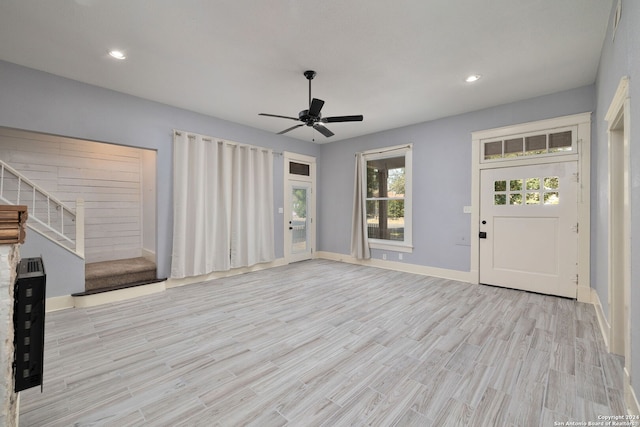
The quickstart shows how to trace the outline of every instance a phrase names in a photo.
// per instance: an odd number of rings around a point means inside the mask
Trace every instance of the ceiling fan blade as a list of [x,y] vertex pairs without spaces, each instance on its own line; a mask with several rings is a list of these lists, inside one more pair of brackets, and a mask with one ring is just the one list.
[[315,129],[326,137],[330,137],[334,135],[334,133],[330,131],[330,130],[320,123],[317,123],[313,125],[314,129]]
[[362,121],[363,119],[363,115],[353,115],[349,116],[341,116],[327,117],[320,119],[324,123],[328,123],[345,122]]
[[315,117],[319,116],[321,110],[324,104],[324,101],[316,98],[313,98],[308,112],[309,116]]
[[272,117],[289,119],[297,121],[300,119],[298,118],[297,118],[286,116],[272,114],[264,113],[259,113],[259,115],[263,116]]
[[277,133],[278,134],[280,135],[288,132],[299,127],[304,126],[304,124],[300,124],[293,126],[289,128]]

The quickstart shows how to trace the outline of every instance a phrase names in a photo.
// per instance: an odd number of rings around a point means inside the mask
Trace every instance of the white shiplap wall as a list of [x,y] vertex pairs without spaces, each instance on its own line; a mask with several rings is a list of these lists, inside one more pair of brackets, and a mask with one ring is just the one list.
[[0,158],[34,182],[74,209],[76,198],[85,199],[85,248],[86,262],[93,262],[142,256],[142,207],[141,196],[142,174],[142,150],[111,144],[100,143],[0,128]]

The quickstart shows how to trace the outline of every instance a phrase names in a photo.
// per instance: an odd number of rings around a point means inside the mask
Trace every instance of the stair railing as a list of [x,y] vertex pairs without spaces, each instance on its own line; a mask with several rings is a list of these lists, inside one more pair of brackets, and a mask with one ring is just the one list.
[[5,203],[17,205],[21,204],[28,206],[28,216],[27,225],[32,229],[61,246],[75,253],[84,259],[84,199],[77,199],[75,212],[61,201],[28,179],[22,174],[4,162],[0,160],[0,200]]

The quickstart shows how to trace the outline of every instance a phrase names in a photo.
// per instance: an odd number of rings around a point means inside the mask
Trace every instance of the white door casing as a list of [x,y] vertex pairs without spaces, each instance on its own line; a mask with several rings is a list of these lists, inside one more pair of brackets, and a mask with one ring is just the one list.
[[481,171],[481,192],[480,259],[480,283],[488,284],[572,298],[576,298],[577,286],[577,161],[487,169]]
[[[480,284],[480,241],[479,235],[481,224],[480,212],[481,188],[481,171],[488,169],[576,161],[579,180],[577,184],[577,222],[579,227],[577,257],[578,284],[576,297],[579,302],[592,302],[592,290],[590,286],[590,156],[591,134],[591,113],[587,112],[568,116],[472,132],[472,183],[471,206],[471,251],[470,282]],[[501,137],[506,141],[514,136],[536,135],[536,134],[561,130],[572,129],[573,146],[571,151],[542,155],[524,155],[494,160],[486,160],[483,144]]]
[[630,403],[629,380],[631,373],[631,322],[630,318],[631,284],[631,239],[630,227],[631,221],[630,192],[630,131],[631,123],[629,89],[630,78],[624,76],[621,80],[605,117],[608,128],[609,183],[608,252],[608,320],[610,331],[605,331],[609,350],[625,357],[625,399]]
[[296,262],[311,259],[315,252],[316,207],[315,186],[316,164],[314,157],[285,152],[284,158],[284,255],[287,263]]

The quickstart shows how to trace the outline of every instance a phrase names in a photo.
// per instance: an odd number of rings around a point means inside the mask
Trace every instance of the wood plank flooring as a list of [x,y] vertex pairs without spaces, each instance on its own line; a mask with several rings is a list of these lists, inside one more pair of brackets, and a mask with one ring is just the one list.
[[622,359],[605,352],[593,306],[566,299],[315,259],[269,270],[179,288],[133,300],[84,309],[73,309],[47,314],[44,393],[35,388],[21,393],[20,426],[339,426],[346,425],[409,426],[553,426],[556,421],[596,421],[599,415],[623,415]]

